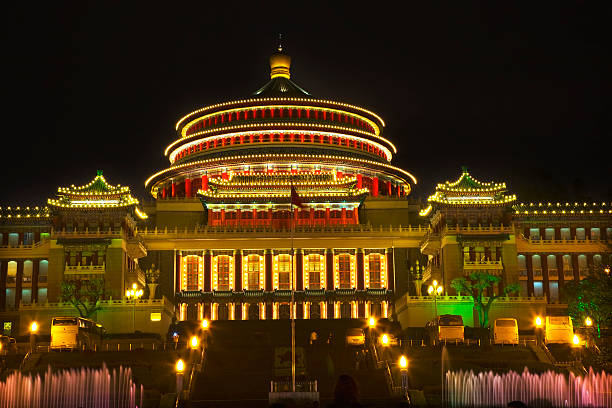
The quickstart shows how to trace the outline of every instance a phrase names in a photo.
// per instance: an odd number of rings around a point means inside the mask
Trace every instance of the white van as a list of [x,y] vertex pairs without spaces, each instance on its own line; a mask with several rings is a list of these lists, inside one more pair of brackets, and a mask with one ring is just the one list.
[[569,316],[546,316],[545,337],[545,344],[553,343],[568,344],[573,344],[573,336],[574,336],[572,320]]
[[516,318],[499,318],[494,321],[494,344],[511,344],[518,345],[519,341],[518,326]]

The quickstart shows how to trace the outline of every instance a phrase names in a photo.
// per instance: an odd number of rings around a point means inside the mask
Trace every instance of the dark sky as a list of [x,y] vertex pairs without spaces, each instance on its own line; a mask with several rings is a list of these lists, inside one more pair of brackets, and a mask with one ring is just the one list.
[[611,61],[609,35],[610,10],[599,7],[600,2],[577,2],[572,5],[532,2],[449,3],[409,2],[404,10],[371,2],[367,9],[352,1],[334,6],[309,2],[268,2],[246,8],[238,2],[162,2],[80,2],[14,2],[3,10],[2,39],[3,148],[0,205],[42,204],[59,186],[89,182],[100,168],[112,184],[130,185],[141,199],[147,197],[142,184],[149,175],[168,165],[162,151],[175,138],[174,125],[183,114],[208,104],[247,96],[269,80],[268,57],[274,49],[277,33],[284,33],[286,50],[292,57],[292,79],[314,95],[364,106],[378,113],[388,123],[384,133],[399,149],[393,163],[413,173],[419,181],[413,196],[427,197],[437,182],[455,179],[464,164],[478,180],[505,181],[521,200],[612,200],[612,166],[610,140]]

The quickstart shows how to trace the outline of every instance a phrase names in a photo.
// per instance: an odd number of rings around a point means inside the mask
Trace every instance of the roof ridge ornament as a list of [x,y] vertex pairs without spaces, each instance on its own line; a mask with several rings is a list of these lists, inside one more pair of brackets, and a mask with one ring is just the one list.
[[278,40],[278,46],[277,51],[279,52],[283,52],[282,43],[282,33],[279,33]]

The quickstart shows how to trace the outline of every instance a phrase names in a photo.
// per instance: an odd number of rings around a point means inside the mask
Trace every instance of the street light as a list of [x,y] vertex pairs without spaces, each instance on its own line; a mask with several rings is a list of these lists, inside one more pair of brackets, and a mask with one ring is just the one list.
[[383,334],[381,338],[381,342],[383,346],[388,346],[389,342],[389,339],[387,334]]
[[538,345],[540,345],[542,341],[541,337],[542,328],[543,324],[542,323],[542,318],[539,316],[537,316],[535,320],[536,332],[536,340]]
[[407,358],[403,355],[402,355],[399,360],[399,364],[401,373],[402,381],[402,388],[405,394],[409,393],[408,392],[409,385],[408,384],[408,362]]
[[370,317],[368,321],[368,324],[371,329],[375,328],[376,324],[376,319],[374,317]]
[[176,369],[176,385],[177,401],[180,397],[180,395],[182,391],[183,385],[183,375],[185,368],[184,360],[180,359],[176,362],[175,371]]
[[591,318],[587,316],[585,319],[585,324],[587,327],[591,327],[593,323],[592,319]]
[[434,300],[435,316],[436,320],[438,315],[437,310],[437,297],[441,295],[443,291],[443,286],[439,286],[437,281],[435,279],[430,286],[428,288],[428,293],[431,297],[433,294]]
[[137,300],[141,298],[143,294],[143,290],[141,289],[137,289],[137,285],[138,284],[134,283],[131,290],[126,290],[126,297],[133,300],[133,330],[135,333],[135,308]]
[[193,349],[194,350],[198,348],[199,342],[198,337],[196,336],[192,336],[190,342],[191,349]]
[[578,335],[574,334],[573,339],[572,341],[575,346],[579,346],[580,344],[580,339]]
[[201,324],[202,329],[207,330],[209,326],[209,321],[206,319],[204,319]]
[[30,348],[31,352],[35,352],[36,350],[36,334],[38,330],[38,325],[35,321],[31,323],[30,328]]

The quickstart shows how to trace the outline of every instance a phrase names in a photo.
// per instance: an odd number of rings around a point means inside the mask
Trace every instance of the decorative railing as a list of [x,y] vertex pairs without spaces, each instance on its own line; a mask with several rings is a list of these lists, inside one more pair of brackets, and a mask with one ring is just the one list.
[[523,236],[522,238],[530,244],[533,245],[539,245],[544,246],[549,245],[572,244],[594,244],[607,243],[607,240],[595,239],[586,238],[584,239],[576,239],[578,238],[570,239],[545,239],[530,237],[528,238]]
[[105,262],[101,265],[80,265],[82,264],[74,265],[70,265],[66,264],[64,274],[105,274]]
[[472,270],[487,269],[503,269],[503,265],[501,260],[492,260],[472,261],[464,260],[464,269]]
[[[30,308],[69,308],[74,307],[71,303],[61,302],[47,302],[43,303],[20,303],[19,309]],[[127,306],[133,306],[135,301],[130,299],[113,299],[111,298],[106,300],[102,300],[98,303],[100,307],[105,308]],[[158,306],[171,305],[170,301],[167,298],[163,297],[160,299],[142,299],[136,300],[136,304],[146,306]]]
[[461,225],[449,226],[448,225],[443,228],[442,235],[451,234],[463,234],[471,232],[499,233],[514,233],[515,230],[513,225],[475,225],[459,226]]
[[39,241],[31,244],[9,245],[0,245],[0,249],[33,249],[38,248],[48,243],[49,242],[49,238],[44,238]]

